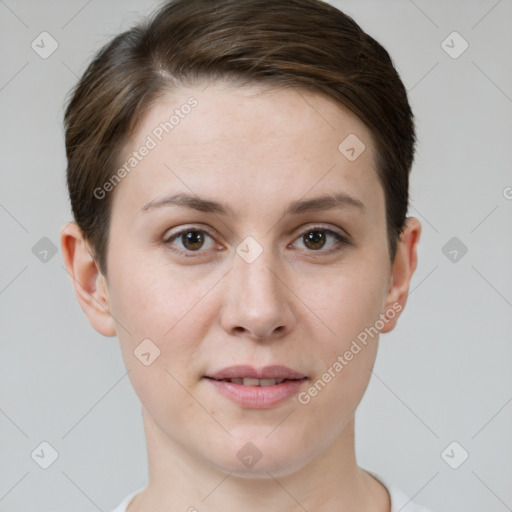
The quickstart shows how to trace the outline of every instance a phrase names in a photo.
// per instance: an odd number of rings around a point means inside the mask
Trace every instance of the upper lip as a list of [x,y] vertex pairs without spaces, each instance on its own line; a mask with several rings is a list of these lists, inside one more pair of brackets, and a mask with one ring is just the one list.
[[218,380],[226,379],[241,378],[272,379],[302,379],[306,377],[304,374],[282,365],[274,365],[257,368],[247,365],[238,365],[225,368],[217,372],[206,375],[206,377]]

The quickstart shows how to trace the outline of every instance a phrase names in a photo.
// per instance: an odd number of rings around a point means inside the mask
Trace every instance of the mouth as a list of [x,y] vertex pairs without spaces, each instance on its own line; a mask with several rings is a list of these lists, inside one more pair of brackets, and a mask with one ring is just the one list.
[[[253,379],[253,381],[265,381],[274,380],[278,381],[302,379],[306,377],[303,373],[283,365],[272,365],[259,368],[255,368],[249,365],[230,366],[205,376],[215,380],[229,380],[240,379],[252,382],[248,379]],[[252,383],[246,385],[258,385]]]
[[265,387],[278,385],[284,382],[294,381],[301,380],[305,380],[306,376],[301,379],[291,379],[283,378],[275,379],[277,378],[260,379],[248,377],[242,378],[220,379],[214,379],[210,377],[205,377],[207,378],[221,382],[230,382],[234,384],[246,386],[256,386]]
[[308,379],[305,375],[297,371],[281,365],[274,365],[258,369],[248,366],[235,366],[227,368],[203,377],[211,383],[216,391],[242,407],[257,409],[273,407],[288,398],[297,393]]

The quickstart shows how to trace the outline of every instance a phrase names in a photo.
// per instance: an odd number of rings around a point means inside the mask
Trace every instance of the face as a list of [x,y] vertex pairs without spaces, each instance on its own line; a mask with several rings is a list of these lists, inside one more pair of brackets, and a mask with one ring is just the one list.
[[[358,118],[325,98],[303,92],[241,88],[219,83],[202,88],[181,89],[153,106],[126,147],[123,163],[137,150],[140,160],[116,188],[112,211],[107,266],[108,301],[132,384],[165,450],[182,449],[203,462],[227,472],[284,475],[301,468],[319,456],[344,433],[367,386],[376,354],[378,335],[368,336],[368,329],[382,328],[382,314],[393,308],[389,294],[392,272],[386,235],[384,194],[374,166],[374,146],[370,133]],[[337,148],[352,133],[366,146],[355,160]],[[243,454],[262,456],[254,468],[244,462]],[[178,110],[171,129],[164,124]],[[286,377],[282,384],[268,379]],[[245,377],[266,379],[240,381]]]

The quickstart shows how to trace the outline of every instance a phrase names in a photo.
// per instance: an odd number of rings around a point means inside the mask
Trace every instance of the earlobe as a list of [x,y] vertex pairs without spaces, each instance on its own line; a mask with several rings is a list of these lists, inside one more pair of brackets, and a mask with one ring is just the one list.
[[388,320],[381,332],[385,333],[391,331],[396,325],[399,315],[405,306],[409,290],[411,278],[417,266],[417,248],[421,233],[421,223],[415,218],[411,217],[406,219],[406,225],[399,240],[395,257],[392,268],[390,285],[385,302],[385,310],[382,312],[387,316]]
[[107,284],[105,277],[101,272],[96,261],[92,256],[92,252],[80,229],[76,223],[71,222],[61,230],[61,247],[66,268],[71,278],[79,304],[87,316],[94,329],[105,336],[116,336],[115,324],[111,315]]

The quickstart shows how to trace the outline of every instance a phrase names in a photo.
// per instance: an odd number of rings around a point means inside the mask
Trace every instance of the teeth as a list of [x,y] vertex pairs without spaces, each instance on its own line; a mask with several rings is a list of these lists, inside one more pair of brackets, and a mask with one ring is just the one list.
[[229,379],[229,383],[230,382],[241,385],[248,386],[260,386],[264,387],[266,386],[270,386],[282,383],[286,379],[267,379],[245,378],[232,378],[234,379]]
[[259,379],[251,378],[244,378],[243,381],[243,385],[246,386],[258,386],[260,385],[260,381]]

